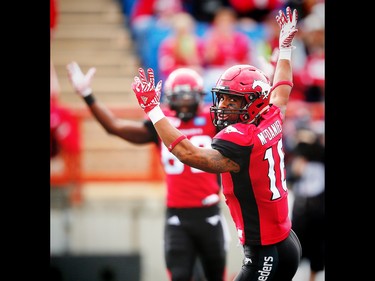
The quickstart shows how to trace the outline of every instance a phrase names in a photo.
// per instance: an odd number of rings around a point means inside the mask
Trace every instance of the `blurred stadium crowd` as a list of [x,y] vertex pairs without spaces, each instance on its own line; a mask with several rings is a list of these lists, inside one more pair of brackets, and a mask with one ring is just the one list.
[[[289,6],[299,11],[299,31],[294,41],[296,48],[293,54],[294,87],[290,99],[286,128],[287,132],[286,150],[292,151],[295,141],[298,128],[308,128],[319,135],[319,139],[324,141],[325,54],[324,47],[324,0],[278,0],[262,1],[216,0],[115,0],[120,2],[124,18],[125,28],[129,30],[134,44],[134,52],[139,60],[139,66],[146,68],[150,67],[155,70],[156,80],[165,79],[171,71],[179,67],[187,66],[195,69],[201,73],[205,80],[205,102],[211,103],[212,99],[210,90],[223,70],[234,64],[240,63],[251,64],[267,71],[273,65],[268,63],[272,58],[273,50],[277,47],[278,29],[274,20],[276,12],[283,7]],[[51,41],[53,37],[53,30],[57,24],[58,10],[51,0]],[[59,111],[56,106],[54,93],[51,89],[51,105],[56,117]],[[72,145],[74,133],[70,140],[62,141],[66,148],[76,150],[76,145]],[[57,150],[57,146],[54,142],[51,148],[52,156]],[[69,114],[63,111],[62,118],[69,119]],[[53,66],[51,64],[51,84],[53,84]],[[51,123],[51,132],[58,126]]]

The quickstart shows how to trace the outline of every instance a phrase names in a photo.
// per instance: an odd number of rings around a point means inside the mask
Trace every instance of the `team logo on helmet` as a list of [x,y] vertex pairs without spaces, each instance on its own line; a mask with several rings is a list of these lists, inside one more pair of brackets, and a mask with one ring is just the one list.
[[262,91],[263,100],[264,99],[268,98],[268,96],[270,92],[271,86],[267,83],[261,80],[254,80],[253,84],[253,88],[254,90],[257,86],[261,87]]

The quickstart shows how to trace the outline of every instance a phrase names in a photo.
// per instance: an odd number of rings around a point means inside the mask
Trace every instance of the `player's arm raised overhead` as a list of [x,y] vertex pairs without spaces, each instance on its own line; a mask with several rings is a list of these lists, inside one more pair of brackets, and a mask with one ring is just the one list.
[[164,115],[160,108],[160,91],[156,90],[161,88],[162,81],[159,81],[155,89],[154,72],[150,67],[147,71],[148,75],[148,80],[143,69],[139,68],[139,76],[135,76],[132,88],[136,96],[141,107],[150,118],[157,132],[164,143],[173,154],[182,162],[188,165],[202,170],[207,172],[216,173],[227,172],[231,171],[235,172],[239,171],[239,165],[226,157],[223,157],[221,153],[214,149],[202,148],[194,146],[182,133],[169,123],[168,119]]
[[115,135],[130,142],[138,144],[148,143],[152,140],[152,136],[143,123],[138,121],[121,119],[116,117],[104,104],[100,102],[94,97],[91,82],[96,71],[95,67],[91,67],[86,74],[83,74],[80,67],[77,62],[73,61],[67,65],[68,76],[71,83],[77,94],[83,98],[95,118],[107,132],[109,134]]
[[298,30],[296,27],[297,23],[298,15],[296,10],[291,11],[290,7],[287,7],[286,10],[286,15],[280,10],[278,15],[276,16],[276,20],[280,27],[279,48],[279,55],[275,70],[273,81],[273,87],[271,91],[270,103],[277,105],[281,110],[284,116],[285,115],[286,107],[292,88],[293,77],[291,59],[292,51],[295,47],[291,44],[295,35]]

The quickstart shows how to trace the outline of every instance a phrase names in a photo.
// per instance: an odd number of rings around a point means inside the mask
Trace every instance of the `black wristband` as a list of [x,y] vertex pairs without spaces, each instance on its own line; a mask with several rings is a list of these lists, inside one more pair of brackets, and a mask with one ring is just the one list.
[[92,93],[82,98],[84,99],[84,100],[88,106],[92,105],[95,101],[95,98],[93,94]]

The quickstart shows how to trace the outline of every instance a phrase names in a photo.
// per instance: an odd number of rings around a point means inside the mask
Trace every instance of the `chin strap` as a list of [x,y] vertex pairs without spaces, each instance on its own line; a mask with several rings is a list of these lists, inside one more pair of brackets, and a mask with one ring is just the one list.
[[270,91],[270,93],[276,88],[279,86],[284,85],[290,85],[288,86],[293,87],[293,82],[285,80],[277,82],[275,85],[273,85]]

